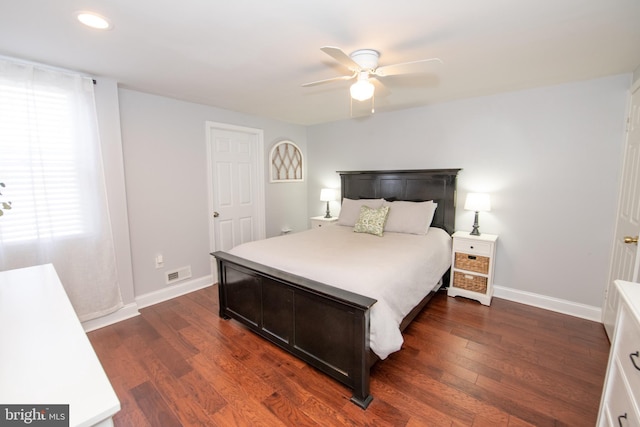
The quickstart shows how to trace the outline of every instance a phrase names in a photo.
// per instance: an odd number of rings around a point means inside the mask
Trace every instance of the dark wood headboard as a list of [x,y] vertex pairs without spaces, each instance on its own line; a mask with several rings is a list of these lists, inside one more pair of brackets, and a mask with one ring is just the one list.
[[460,169],[432,169],[430,170],[362,171],[338,171],[341,178],[341,198],[359,199],[383,198],[389,201],[421,201],[434,200],[438,206],[431,226],[442,228],[451,235],[455,230],[456,179]]

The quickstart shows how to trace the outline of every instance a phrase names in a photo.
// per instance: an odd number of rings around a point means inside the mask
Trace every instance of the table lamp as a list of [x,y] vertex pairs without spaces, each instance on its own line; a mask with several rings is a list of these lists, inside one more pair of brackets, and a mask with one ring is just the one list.
[[491,210],[490,202],[490,198],[489,194],[485,193],[468,193],[465,202],[464,209],[467,210],[475,211],[475,217],[472,232],[471,230],[470,235],[479,236],[480,234],[479,229],[478,218],[478,214],[480,211],[487,212]]
[[335,199],[335,192],[333,189],[325,188],[321,190],[320,199],[322,201],[326,202],[326,214],[323,218],[330,218],[332,217],[330,213],[329,202],[334,201]]

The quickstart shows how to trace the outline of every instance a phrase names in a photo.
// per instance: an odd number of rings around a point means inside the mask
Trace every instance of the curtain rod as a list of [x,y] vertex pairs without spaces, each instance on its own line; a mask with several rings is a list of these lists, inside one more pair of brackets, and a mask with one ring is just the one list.
[[74,74],[89,78],[91,78],[94,85],[98,84],[97,83],[96,79],[85,73],[46,64],[37,62],[9,56],[3,55],[0,54],[0,60],[4,60],[16,63],[38,67],[42,69],[56,71],[64,73]]

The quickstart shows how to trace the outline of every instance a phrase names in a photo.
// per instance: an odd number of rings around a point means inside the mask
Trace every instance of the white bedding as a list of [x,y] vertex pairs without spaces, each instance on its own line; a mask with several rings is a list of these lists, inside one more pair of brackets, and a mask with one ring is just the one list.
[[444,230],[433,228],[425,235],[386,232],[380,237],[364,233],[354,233],[352,227],[334,225],[243,244],[229,250],[231,254],[336,287],[373,298],[377,300],[370,311],[370,349],[382,359],[401,348],[403,340],[399,327],[402,320],[436,285],[451,263],[451,238]]

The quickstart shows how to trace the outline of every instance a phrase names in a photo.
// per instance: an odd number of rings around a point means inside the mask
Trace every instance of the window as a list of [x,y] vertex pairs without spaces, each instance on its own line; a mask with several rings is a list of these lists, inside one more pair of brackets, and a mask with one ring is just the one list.
[[82,181],[91,178],[92,173],[79,165],[86,142],[77,137],[72,94],[56,88],[18,88],[5,84],[0,84],[0,160],[0,180],[6,184],[5,194],[12,203],[14,208],[11,213],[4,216],[0,225],[0,234],[6,243],[34,240],[40,238],[58,238],[84,235],[90,231],[89,216],[83,205],[83,200],[92,199],[82,188]]
[[122,306],[116,271],[115,252],[109,218],[92,79],[77,74],[0,58],[0,182],[4,183],[3,200],[12,201],[12,209],[5,212],[0,218],[0,271],[52,263],[80,320],[85,321],[113,312]]

